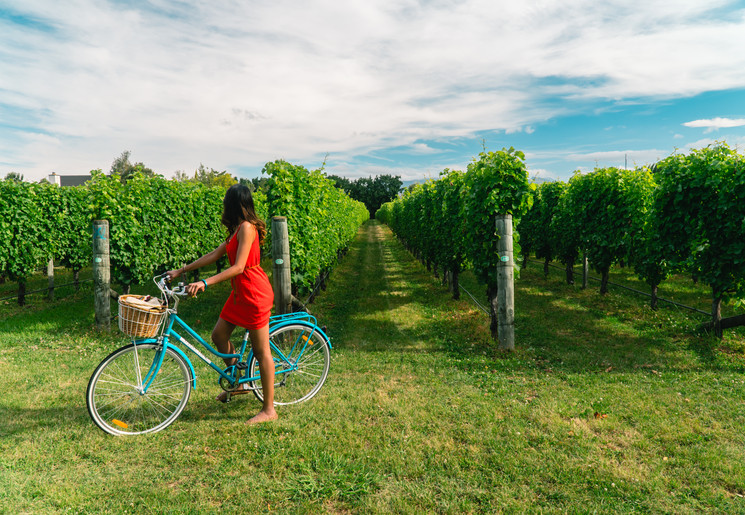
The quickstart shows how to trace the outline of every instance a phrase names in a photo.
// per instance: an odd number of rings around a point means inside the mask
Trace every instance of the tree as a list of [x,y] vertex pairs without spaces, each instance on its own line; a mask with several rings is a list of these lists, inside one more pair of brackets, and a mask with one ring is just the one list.
[[5,180],[9,181],[20,182],[24,182],[24,177],[22,174],[15,172],[10,172],[5,176]]
[[354,181],[349,181],[348,179],[334,176],[328,177],[335,182],[336,187],[342,189],[352,198],[365,204],[370,214],[370,217],[374,217],[375,213],[383,204],[396,198],[401,190],[402,184],[400,176],[382,175],[374,177],[360,178]]
[[195,173],[195,180],[200,183],[204,184],[209,187],[219,187],[227,189],[238,181],[236,178],[232,176],[226,171],[218,171],[212,168],[208,169],[201,164]]
[[334,182],[334,186],[345,191],[348,195],[352,189],[352,181],[344,177],[333,175],[329,175],[326,177]]
[[138,172],[145,176],[151,177],[157,175],[152,169],[145,167],[143,163],[140,162],[133,164],[130,161],[131,152],[129,150],[122,152],[121,156],[115,159],[112,164],[110,171],[110,175],[118,175],[122,183],[125,183]]
[[222,188],[226,190],[239,180],[225,171],[218,171],[212,168],[208,168],[201,164],[191,177],[183,171],[177,171],[175,175],[174,180],[178,182],[196,184],[202,184],[208,187],[213,187]]
[[269,191],[271,180],[267,177],[255,177],[251,179],[245,178],[239,179],[239,183],[248,187],[254,193],[258,191],[265,194]]

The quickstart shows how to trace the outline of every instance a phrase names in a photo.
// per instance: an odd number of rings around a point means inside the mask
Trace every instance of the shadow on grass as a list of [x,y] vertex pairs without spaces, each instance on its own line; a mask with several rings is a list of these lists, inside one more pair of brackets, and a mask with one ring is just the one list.
[[[469,361],[477,360],[480,366],[485,359],[503,365],[535,371],[573,373],[649,373],[653,371],[685,371],[707,369],[745,371],[741,356],[725,361],[712,338],[694,334],[695,321],[676,310],[662,307],[658,312],[651,311],[644,300],[629,294],[612,292],[601,297],[595,289],[582,290],[564,283],[563,270],[546,280],[541,270],[525,271],[516,284],[516,351],[502,354],[488,334],[489,317],[477,309],[466,296],[459,302],[452,301],[446,289],[409,254],[387,230],[373,225],[356,241],[351,250],[339,284],[328,293],[334,299],[325,301],[336,306],[330,313],[340,329],[340,337],[351,336],[354,340],[337,342],[341,347],[363,352],[414,352],[445,353],[466,368],[474,366]],[[483,295],[484,288],[471,278],[467,288]],[[384,263],[382,268],[375,268],[375,256]]]
[[85,404],[84,397],[81,403],[71,403],[67,405],[41,408],[32,406],[16,407],[2,407],[2,421],[0,421],[0,438],[11,437],[15,435],[30,434],[51,430],[93,430],[100,431],[89,416]]
[[532,358],[538,366],[546,370],[582,373],[608,372],[612,373],[657,370],[673,370],[684,371],[702,369],[745,371],[743,354],[727,359],[718,351],[719,341],[696,330],[700,317],[684,313],[673,307],[662,307],[657,311],[652,311],[643,300],[631,293],[614,291],[602,297],[595,289],[583,290],[565,283],[561,272],[546,280],[541,272],[524,271],[516,283],[516,353]]

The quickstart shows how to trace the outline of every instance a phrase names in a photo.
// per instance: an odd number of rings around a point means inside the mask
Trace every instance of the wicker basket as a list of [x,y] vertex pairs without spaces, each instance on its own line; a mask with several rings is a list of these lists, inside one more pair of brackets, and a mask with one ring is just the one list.
[[118,300],[119,308],[119,328],[126,334],[133,337],[144,338],[155,337],[166,313],[167,309],[163,302],[159,299],[148,296],[138,295],[121,295]]

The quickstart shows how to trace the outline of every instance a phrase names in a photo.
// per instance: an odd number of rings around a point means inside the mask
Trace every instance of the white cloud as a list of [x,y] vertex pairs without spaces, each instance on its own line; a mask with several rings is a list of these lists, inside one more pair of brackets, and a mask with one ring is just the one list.
[[424,143],[416,143],[410,146],[410,150],[412,153],[419,154],[432,154],[441,152],[437,149],[433,148],[428,145]]
[[712,132],[722,128],[728,128],[745,126],[745,119],[734,119],[717,117],[712,119],[700,119],[684,123],[683,125],[687,127],[700,128],[706,128],[706,132]]
[[[264,162],[279,158],[318,163],[327,152],[341,163],[388,148],[409,146],[414,154],[429,155],[425,140],[470,137],[478,131],[493,130],[535,132],[537,125],[570,109],[566,102],[696,94],[706,90],[745,87],[745,18],[734,2],[722,0],[698,1],[636,0],[603,2],[580,0],[419,2],[414,0],[276,1],[150,2],[146,7],[89,0],[29,0],[14,9],[43,21],[51,30],[21,27],[0,18],[0,104],[30,112],[29,127],[13,130],[48,134],[48,141],[30,138],[16,147],[5,146],[0,172],[13,170],[40,177],[52,171],[79,171],[108,166],[124,150],[132,150],[134,158],[163,173],[194,169],[201,163],[221,170],[237,165],[261,167]],[[730,5],[730,15],[717,20],[707,14]],[[10,137],[0,130],[0,141]]]

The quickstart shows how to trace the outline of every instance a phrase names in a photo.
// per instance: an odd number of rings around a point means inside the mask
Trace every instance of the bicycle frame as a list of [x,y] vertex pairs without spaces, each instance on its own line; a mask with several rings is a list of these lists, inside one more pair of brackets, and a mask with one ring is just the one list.
[[[196,390],[196,374],[192,362],[183,350],[172,342],[171,339],[179,342],[213,369],[221,379],[225,379],[231,386],[251,382],[260,381],[260,376],[250,377],[237,377],[236,372],[238,368],[234,365],[223,369],[217,365],[188,340],[174,330],[174,326],[184,329],[187,335],[203,346],[206,351],[219,358],[228,359],[235,358],[237,364],[245,353],[248,346],[249,332],[245,331],[239,352],[228,354],[221,353],[210,345],[183,320],[178,316],[175,309],[169,309],[169,314],[162,335],[158,338],[138,339],[132,342],[136,345],[148,343],[155,343],[162,345],[162,349],[158,354],[144,378],[138,378],[142,394],[146,393],[160,370],[167,349],[170,348],[182,356],[189,366],[192,376],[192,387]],[[270,316],[269,332],[271,333],[286,326],[300,322],[308,325],[309,332],[304,342],[300,343],[302,335],[292,344],[291,355],[296,349],[299,344],[298,354],[294,359],[295,364],[301,359],[313,334],[318,331],[331,349],[330,339],[317,324],[315,317],[304,312]],[[289,357],[282,353],[270,339],[270,346],[280,359],[292,365],[278,373],[286,374],[295,370],[295,366]],[[244,363],[249,364],[254,353],[251,349]]]

